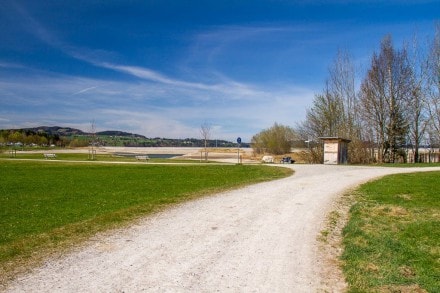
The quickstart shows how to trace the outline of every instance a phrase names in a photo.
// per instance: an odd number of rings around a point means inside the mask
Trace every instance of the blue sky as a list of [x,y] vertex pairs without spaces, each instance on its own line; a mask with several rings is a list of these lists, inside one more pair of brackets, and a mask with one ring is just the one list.
[[391,33],[396,48],[409,41],[416,35],[422,45],[433,36],[435,24],[439,19],[440,1],[428,0],[358,0],[300,1],[290,0],[220,0],[216,1],[188,0],[123,0],[119,1],[105,0],[2,0],[0,4],[0,128],[15,128],[39,126],[69,126],[89,131],[93,120],[97,130],[121,130],[153,137],[183,138],[200,136],[200,124],[211,124],[211,137],[233,141],[239,136],[248,142],[253,135],[277,122],[291,127],[304,119],[306,110],[312,103],[314,95],[322,91],[329,68],[338,50],[350,51],[360,77],[368,66],[373,52],[378,50],[382,37]]

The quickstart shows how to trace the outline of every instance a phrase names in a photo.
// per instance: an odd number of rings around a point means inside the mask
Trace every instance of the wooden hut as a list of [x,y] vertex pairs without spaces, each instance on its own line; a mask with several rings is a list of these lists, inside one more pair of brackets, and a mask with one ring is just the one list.
[[341,164],[348,164],[348,144],[350,140],[338,137],[320,137],[324,144],[324,164],[334,165]]

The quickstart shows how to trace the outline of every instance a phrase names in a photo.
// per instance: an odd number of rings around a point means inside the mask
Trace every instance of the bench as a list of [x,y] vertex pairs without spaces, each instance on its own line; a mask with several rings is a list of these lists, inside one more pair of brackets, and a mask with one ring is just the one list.
[[149,159],[150,158],[146,155],[138,155],[134,157],[137,159],[135,160],[144,161],[148,161]]
[[45,159],[56,158],[56,154],[52,153],[47,153],[43,154],[43,155]]

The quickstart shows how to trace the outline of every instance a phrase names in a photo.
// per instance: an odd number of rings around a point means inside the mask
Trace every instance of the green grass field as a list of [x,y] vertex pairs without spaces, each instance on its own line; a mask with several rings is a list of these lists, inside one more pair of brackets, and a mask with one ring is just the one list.
[[389,167],[394,167],[409,168],[428,167],[436,167],[440,166],[440,163],[386,163],[382,164],[377,164],[378,166]]
[[[52,158],[47,160],[56,161],[91,161],[87,153],[56,153],[56,158]],[[117,156],[109,154],[96,154],[94,157],[94,161],[101,161],[106,162],[110,161],[125,162],[145,162],[143,161],[137,161],[134,155],[130,157],[126,156]],[[158,163],[201,163],[210,163],[210,161],[205,162],[207,161],[180,159],[149,158],[151,159],[147,162]],[[45,160],[44,159],[43,153],[17,153],[15,159],[19,159]],[[7,152],[0,153],[0,158],[10,158],[11,154]],[[51,151],[46,151],[49,153]]]
[[365,184],[360,187],[357,202],[351,209],[349,222],[344,230],[344,244],[345,248],[342,258],[344,262],[344,271],[350,288],[349,292],[440,292],[440,171],[423,173],[405,174],[388,176],[380,180]]
[[170,205],[223,190],[254,183],[285,177],[293,173],[290,169],[261,166],[229,165],[174,165],[82,163],[6,160],[0,160],[0,263],[1,275],[7,276],[15,267],[38,261],[45,255],[58,249],[83,240],[100,231],[119,226],[129,221],[149,214]]

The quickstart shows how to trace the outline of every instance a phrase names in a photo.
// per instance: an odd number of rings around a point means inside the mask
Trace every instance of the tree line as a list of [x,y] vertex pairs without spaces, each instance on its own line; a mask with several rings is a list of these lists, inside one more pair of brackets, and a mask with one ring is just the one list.
[[[318,142],[320,137],[339,137],[350,139],[349,149],[350,163],[395,162],[403,162],[407,160],[407,150],[411,150],[415,162],[419,161],[421,147],[440,147],[440,25],[436,25],[434,39],[427,40],[427,46],[420,46],[416,40],[410,43],[405,43],[400,47],[395,47],[390,34],[382,39],[379,52],[373,52],[367,71],[360,78],[356,75],[356,71],[352,56],[346,51],[339,51],[329,69],[329,73],[323,91],[315,95],[312,105],[306,112],[306,118],[294,128],[289,128],[296,136],[308,141]],[[322,157],[322,147],[312,148],[312,157],[319,161]],[[264,131],[254,136],[252,141],[256,149],[260,148],[258,143],[263,135]]]
[[25,145],[32,145],[45,146],[54,144],[59,145],[63,145],[66,143],[65,139],[57,134],[49,134],[45,132],[36,132],[28,130],[0,130],[0,145],[12,145],[16,144]]
[[[179,139],[165,138],[148,138],[143,136],[126,133],[121,133],[124,135],[109,135],[105,133],[115,134],[112,132],[107,132],[97,133],[93,138],[91,134],[81,132],[81,134],[61,135],[59,133],[41,130],[37,131],[29,129],[15,129],[11,130],[0,130],[0,147],[23,146],[38,146],[42,147],[46,146],[69,147],[87,147],[93,143],[97,146],[142,147],[199,147],[204,146],[212,148],[217,147],[237,147],[236,143],[224,140],[208,139],[206,140],[194,138]],[[242,147],[249,147],[249,143],[242,143]]]

